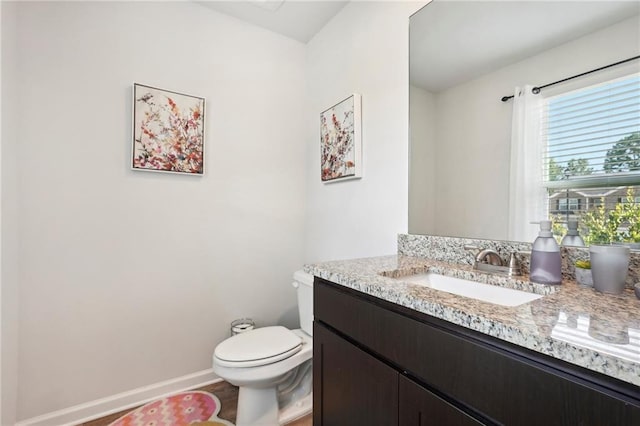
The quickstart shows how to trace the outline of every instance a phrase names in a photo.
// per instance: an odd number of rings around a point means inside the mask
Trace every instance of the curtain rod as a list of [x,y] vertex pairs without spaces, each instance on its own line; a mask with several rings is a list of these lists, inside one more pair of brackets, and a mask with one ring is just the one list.
[[[577,78],[615,66],[628,62],[635,60],[640,59],[640,56],[636,56],[614,63],[595,69],[576,75],[560,80],[540,86],[532,87],[532,93],[537,94],[543,89],[554,85],[558,84]],[[501,102],[505,102],[515,97],[512,95],[510,96],[505,96],[501,98]]]

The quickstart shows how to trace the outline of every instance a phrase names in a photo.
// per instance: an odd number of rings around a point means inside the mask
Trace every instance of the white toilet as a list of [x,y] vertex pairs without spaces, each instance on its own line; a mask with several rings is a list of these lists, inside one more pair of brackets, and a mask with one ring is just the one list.
[[313,276],[298,270],[293,276],[293,285],[297,290],[301,329],[291,330],[281,326],[273,326],[260,328],[239,334],[225,340],[216,347],[213,358],[213,370],[220,377],[239,388],[236,426],[277,426],[291,421],[310,413],[312,409],[312,353],[313,345],[312,334],[313,312]]

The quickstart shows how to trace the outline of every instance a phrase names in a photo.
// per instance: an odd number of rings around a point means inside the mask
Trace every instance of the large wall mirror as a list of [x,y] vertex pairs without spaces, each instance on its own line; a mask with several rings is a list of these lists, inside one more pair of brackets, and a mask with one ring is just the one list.
[[[533,86],[541,86],[640,55],[640,1],[459,1],[433,0],[410,18],[410,126],[409,233],[489,239],[531,241],[537,233],[537,226],[527,224],[536,215],[573,215],[595,209],[605,200],[625,201],[630,180],[637,179],[640,171],[640,60],[634,60],[542,89],[533,99],[545,111],[535,132],[545,135],[547,145],[536,148],[542,165],[535,168],[541,179],[558,181],[536,190],[544,200],[530,216],[518,213],[521,194],[528,197],[529,189],[518,190],[517,179],[540,182],[526,174],[530,164],[514,162],[514,116],[514,105],[522,105],[521,98],[501,100]],[[599,105],[617,103],[613,118],[592,122],[589,110],[571,114],[569,105],[577,111],[594,98]],[[630,149],[613,156],[615,144],[623,139],[638,151],[638,167],[622,160],[632,154]],[[587,189],[575,186],[569,189],[567,182],[583,182],[607,172],[608,186],[592,185]],[[574,120],[570,122],[556,118],[565,113]],[[620,99],[632,106],[623,110]],[[634,196],[640,207],[640,194]]]

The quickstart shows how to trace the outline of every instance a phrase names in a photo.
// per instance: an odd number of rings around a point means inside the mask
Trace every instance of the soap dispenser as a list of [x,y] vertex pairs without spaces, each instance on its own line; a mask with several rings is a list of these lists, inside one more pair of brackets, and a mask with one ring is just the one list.
[[577,219],[568,219],[567,224],[568,230],[566,234],[563,238],[560,245],[563,246],[585,246],[584,240],[582,238],[579,234],[578,227],[578,223]]
[[562,279],[561,272],[561,257],[559,247],[551,231],[551,220],[542,220],[540,223],[540,230],[539,235],[534,242],[532,248],[530,268],[530,281],[542,284],[552,284],[556,285],[561,284]]

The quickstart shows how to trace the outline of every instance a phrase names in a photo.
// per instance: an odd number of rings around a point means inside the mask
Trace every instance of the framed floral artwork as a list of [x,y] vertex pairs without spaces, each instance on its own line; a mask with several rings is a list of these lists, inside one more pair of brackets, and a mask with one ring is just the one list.
[[204,175],[204,118],[205,98],[193,96],[134,83],[133,96],[133,127],[132,168],[136,170],[199,175]]
[[357,94],[353,94],[320,114],[321,145],[321,180],[326,183],[349,179],[362,178],[361,131],[361,97]]

